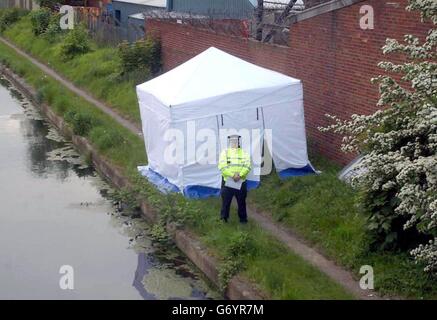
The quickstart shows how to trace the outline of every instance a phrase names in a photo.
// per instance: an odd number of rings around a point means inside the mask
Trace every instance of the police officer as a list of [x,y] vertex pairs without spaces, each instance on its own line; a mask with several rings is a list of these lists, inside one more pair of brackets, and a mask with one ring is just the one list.
[[[241,223],[247,223],[246,201],[247,191],[246,175],[251,171],[251,162],[250,157],[241,147],[240,140],[242,136],[236,135],[232,135],[228,137],[228,148],[222,151],[220,157],[218,167],[222,174],[222,182],[221,193],[222,201],[221,218],[224,222],[228,222],[231,203],[234,196],[236,197],[238,205],[238,215]],[[229,181],[231,179],[234,181]]]

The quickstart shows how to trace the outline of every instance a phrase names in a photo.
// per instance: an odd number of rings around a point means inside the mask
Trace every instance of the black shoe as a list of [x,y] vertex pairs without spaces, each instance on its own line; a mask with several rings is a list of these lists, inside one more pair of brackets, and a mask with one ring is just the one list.
[[221,218],[220,220],[225,223],[229,222],[228,221],[228,219],[226,218]]
[[240,220],[240,223],[243,224],[247,224],[248,222],[248,220]]

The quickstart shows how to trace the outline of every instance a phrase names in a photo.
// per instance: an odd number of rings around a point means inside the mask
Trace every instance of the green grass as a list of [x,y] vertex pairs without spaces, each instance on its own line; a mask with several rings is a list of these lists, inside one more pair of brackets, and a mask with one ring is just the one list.
[[332,256],[339,262],[347,266],[352,266],[358,254],[366,250],[365,223],[365,217],[355,206],[355,192],[347,185],[337,179],[338,167],[324,159],[313,161],[316,168],[322,171],[322,175],[314,175],[281,180],[275,173],[262,178],[262,188],[254,190],[249,194],[249,200],[257,207],[271,214],[274,219],[292,228],[311,242],[318,245],[327,255]]
[[274,219],[295,231],[313,245],[340,264],[350,268],[358,278],[360,267],[367,264],[374,268],[375,286],[378,291],[383,294],[413,298],[437,298],[437,283],[435,279],[423,272],[423,266],[416,265],[411,256],[404,253],[388,252],[369,252],[369,240],[366,235],[366,215],[356,205],[356,192],[349,186],[338,179],[339,166],[321,157],[313,157],[312,162],[322,174],[294,178],[283,181],[278,178],[275,173],[262,178],[262,187],[249,193],[249,202],[258,208],[271,215]]
[[63,61],[59,53],[60,47],[59,43],[52,43],[42,36],[35,36],[32,31],[31,24],[29,17],[25,16],[18,22],[4,32],[4,36],[16,44],[21,48],[28,52],[56,70],[78,86],[84,88],[98,98],[104,101],[125,117],[137,123],[140,123],[140,117],[137,99],[135,89],[135,83],[131,80],[123,80],[116,77],[119,64],[119,59],[116,48],[108,47],[99,47],[93,43],[91,52],[76,57],[67,61]]
[[[41,98],[52,106],[55,112],[64,116],[69,112],[80,113],[84,118],[90,117],[94,126],[86,134],[87,138],[99,149],[101,153],[121,168],[127,176],[139,178],[136,172],[136,165],[146,163],[146,159],[143,141],[138,137],[122,127],[111,118],[76,95],[51,78],[44,75],[38,68],[5,45],[0,43],[0,61],[8,66],[38,90]],[[281,244],[255,225],[249,224],[246,230],[251,236],[251,245],[254,249],[252,254],[244,257],[247,267],[243,273],[274,299],[352,299],[351,295],[339,285],[295,255],[285,249]],[[198,208],[196,222],[190,225],[195,232],[219,260],[223,257],[223,247],[227,244],[229,237],[241,231],[235,221],[227,225],[220,225],[217,218],[220,204],[218,199],[211,199],[207,201],[192,201],[193,206]],[[166,197],[148,185],[150,191],[147,197],[153,202],[166,202]],[[108,143],[108,139],[101,137],[106,134],[114,134],[123,137],[123,143],[114,144]],[[143,178],[142,183],[149,185]]]
[[[91,130],[87,136],[90,140],[99,150],[103,155],[111,159],[115,164],[124,169],[126,173],[134,172],[137,165],[146,163],[147,159],[145,153],[143,140],[139,137],[120,125],[109,116],[73,93],[53,79],[47,76],[31,63],[17,54],[11,49],[3,44],[0,44],[0,61],[9,67],[22,77],[31,85],[36,89],[40,98],[50,104],[56,113],[63,116],[66,112],[71,111],[83,114],[92,119],[97,123]],[[106,135],[110,137],[116,136],[122,137],[122,141],[108,148],[108,144],[104,137]],[[100,130],[100,135],[93,134],[96,130]]]
[[[358,276],[360,265],[372,265],[375,271],[375,284],[380,293],[417,298],[437,298],[437,282],[422,272],[422,266],[415,265],[409,255],[398,253],[368,253],[368,241],[366,237],[365,216],[355,205],[356,192],[336,178],[339,167],[322,158],[313,157],[314,166],[324,172],[320,175],[295,178],[282,181],[274,174],[264,177],[260,188],[249,193],[249,203],[270,213],[275,220],[291,228],[338,263],[348,267]],[[217,220],[220,204],[218,199],[189,202],[197,209],[194,221],[189,224],[216,257],[222,258],[230,239],[242,230],[250,234],[252,253],[243,257],[246,268],[243,273],[276,299],[288,299],[349,298],[348,294],[326,277],[293,254],[252,222],[244,229],[237,222],[234,214],[229,225],[220,225]],[[99,48],[94,45],[93,52],[75,58],[67,62],[61,61],[58,54],[59,44],[53,44],[32,34],[29,19],[25,17],[4,33],[7,37],[19,46],[53,67],[62,74],[104,101],[125,116],[139,122],[138,107],[133,82],[115,80],[114,73],[119,63],[115,48]],[[107,157],[131,177],[137,177],[136,165],[147,163],[142,140],[117,124],[112,119],[49,78],[44,77],[38,68],[19,56],[12,49],[0,44],[0,59],[8,64],[38,90],[42,98],[51,104],[57,113],[61,115],[73,110],[97,122],[87,134],[88,139]],[[147,187],[149,200],[153,202],[163,201],[165,197],[152,188]]]
[[247,232],[250,236],[250,253],[243,258],[246,268],[242,273],[247,277],[257,283],[265,290],[270,293],[273,299],[345,299],[350,298],[339,285],[333,283],[328,277],[288,250],[284,245],[280,243],[256,224],[251,222],[247,225],[241,225],[236,216],[236,212],[232,212],[229,224],[222,224],[218,222],[218,213],[221,205],[219,199],[196,200],[198,208],[203,208],[191,226],[192,228],[210,248],[214,248],[213,253],[218,255],[226,249],[230,240],[238,231]]

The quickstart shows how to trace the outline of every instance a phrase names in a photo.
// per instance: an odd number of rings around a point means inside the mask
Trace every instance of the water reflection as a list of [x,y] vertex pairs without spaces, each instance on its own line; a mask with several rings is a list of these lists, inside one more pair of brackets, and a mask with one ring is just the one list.
[[[138,254],[137,265],[133,281],[133,285],[144,299],[217,299],[221,297],[215,292],[211,291],[204,281],[199,273],[195,272],[193,268],[184,256],[180,255],[179,251],[153,244],[149,236],[149,225],[142,217],[137,216],[135,212],[124,211],[120,211],[116,208],[111,214],[111,218],[113,225],[122,230],[125,235],[129,237],[129,248],[133,250]],[[109,197],[111,197],[111,190],[109,190]]]
[[[111,196],[114,191],[103,181],[96,174],[63,138],[42,119],[35,108],[8,82],[0,76],[0,200],[2,204],[0,215],[0,298],[5,299],[198,299],[220,298],[215,291],[211,291],[200,275],[178,251],[153,245],[149,235],[149,226],[140,215],[118,210],[112,203]],[[75,268],[75,289],[66,291],[59,288],[59,267],[67,263]]]

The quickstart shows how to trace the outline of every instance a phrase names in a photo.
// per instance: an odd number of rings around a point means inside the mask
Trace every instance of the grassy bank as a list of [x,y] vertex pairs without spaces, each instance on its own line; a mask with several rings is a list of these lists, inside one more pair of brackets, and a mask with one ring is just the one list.
[[[46,38],[41,36],[33,35],[31,22],[29,16],[25,16],[11,27],[6,30],[3,35],[14,42],[18,46],[36,57],[43,62],[49,65],[77,85],[87,90],[96,97],[102,100],[121,114],[135,122],[140,124],[140,118],[138,105],[135,90],[133,90],[135,84],[133,80],[125,79],[120,80],[116,73],[120,62],[116,48],[108,47],[99,47],[92,42],[92,51],[82,55],[77,56],[65,61],[61,58],[60,51],[60,42],[53,43]],[[144,77],[144,82],[148,79]]]
[[[136,174],[136,165],[146,163],[144,148],[142,140],[121,127],[110,118],[51,79],[46,77],[34,66],[7,47],[0,44],[0,59],[21,75],[40,92],[41,99],[51,104],[57,113],[67,118],[73,126],[98,147],[101,152],[119,166],[137,185],[138,191],[164,213],[176,209],[180,211],[177,219],[196,233],[214,254],[221,259],[226,270],[239,269],[274,298],[287,299],[345,298],[349,297],[342,289],[292,253],[253,223],[244,228],[238,224],[234,215],[229,225],[220,225],[217,220],[220,204],[218,199],[198,201],[187,201],[179,197],[164,197]],[[350,268],[357,274],[361,265],[370,265],[374,267],[376,288],[383,293],[418,298],[437,298],[437,283],[422,272],[421,266],[415,265],[410,257],[401,253],[369,253],[365,227],[366,217],[354,204],[355,191],[335,178],[339,168],[320,157],[311,157],[315,166],[324,172],[320,175],[295,178],[281,182],[275,174],[262,178],[261,188],[249,193],[249,202],[271,214],[277,221],[295,230],[303,237],[337,262]],[[29,17],[25,17],[4,32],[4,36],[42,61],[47,63],[63,75],[105,102],[133,121],[139,122],[139,115],[133,81],[117,79],[114,75],[119,60],[115,48],[100,48],[93,44],[93,51],[63,62],[59,55],[59,42],[52,43],[43,37],[32,35]],[[235,255],[234,248],[240,246],[241,257],[235,258],[241,266],[231,263]]]
[[[104,155],[119,167],[136,184],[140,194],[162,212],[181,210],[183,215],[189,211],[190,218],[185,221],[207,246],[211,252],[222,261],[227,260],[225,253],[229,251],[230,246],[242,244],[250,250],[241,257],[245,266],[242,270],[245,275],[260,286],[260,288],[276,299],[345,299],[352,298],[338,284],[334,283],[327,277],[295,255],[286,251],[282,245],[254,224],[250,224],[243,229],[234,220],[228,225],[220,225],[217,220],[217,213],[220,205],[218,199],[212,199],[208,201],[187,201],[180,196],[168,197],[162,195],[136,174],[136,165],[145,163],[146,159],[142,140],[122,127],[112,119],[65,88],[54,80],[46,76],[36,67],[4,44],[0,44],[0,61],[11,68],[40,92],[41,100],[50,104],[55,112],[68,120],[68,114],[74,113],[82,115],[91,122],[90,128],[84,134],[100,151]],[[113,136],[122,137],[121,143],[110,143],[113,139],[101,138]],[[75,129],[74,120],[71,125]],[[240,241],[246,235],[251,235]],[[168,204],[175,201],[172,206]]]
[[375,282],[375,287],[380,293],[396,296],[400,296],[418,299],[423,298],[437,299],[437,281],[423,272],[423,266],[417,265],[408,254],[399,252],[370,252],[369,247],[369,241],[366,235],[366,216],[355,204],[356,192],[349,186],[340,181],[337,177],[340,167],[324,158],[312,156],[312,162],[317,169],[322,170],[322,174],[295,178],[282,181],[275,175],[270,175],[262,179],[262,187],[249,193],[250,202],[256,207],[271,215],[274,220],[292,229],[313,245],[340,264],[350,268],[358,276],[361,265],[369,265],[374,268]]

